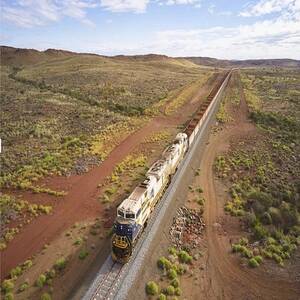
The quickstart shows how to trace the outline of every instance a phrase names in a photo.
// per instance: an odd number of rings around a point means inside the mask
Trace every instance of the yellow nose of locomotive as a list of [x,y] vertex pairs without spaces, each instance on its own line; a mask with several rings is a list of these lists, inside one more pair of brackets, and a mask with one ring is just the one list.
[[122,236],[115,234],[114,234],[112,238],[112,259],[117,262],[124,264],[127,263],[131,255],[132,251],[132,246],[127,236]]

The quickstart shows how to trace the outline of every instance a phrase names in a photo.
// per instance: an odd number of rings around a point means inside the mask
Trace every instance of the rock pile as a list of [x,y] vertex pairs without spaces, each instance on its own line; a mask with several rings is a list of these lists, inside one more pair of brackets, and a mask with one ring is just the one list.
[[186,243],[190,248],[196,248],[201,240],[202,239],[201,234],[203,229],[205,225],[201,217],[200,212],[194,209],[190,209],[184,206],[177,209],[176,216],[174,216],[172,225],[169,232],[171,237],[172,242],[179,248],[186,247]]
[[80,175],[87,172],[94,166],[98,166],[101,164],[101,160],[98,157],[90,155],[91,156],[84,156],[78,159],[75,164],[73,168],[65,174],[66,176],[75,175]]

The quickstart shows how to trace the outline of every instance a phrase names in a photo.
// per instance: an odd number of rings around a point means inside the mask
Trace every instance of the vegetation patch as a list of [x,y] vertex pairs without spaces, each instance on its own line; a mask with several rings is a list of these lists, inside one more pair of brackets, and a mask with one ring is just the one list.
[[[168,296],[179,296],[183,293],[180,287],[180,277],[186,273],[188,263],[191,264],[193,257],[186,251],[177,249],[174,245],[167,250],[169,254],[168,258],[164,256],[160,257],[157,261],[157,266],[161,273],[161,279],[159,284],[153,281],[148,282],[146,285],[146,293],[149,295],[155,295],[159,294],[158,299],[167,299]],[[155,289],[155,293],[151,293],[153,289],[153,282]]]
[[[225,211],[231,215],[240,217],[248,231],[250,231],[249,242],[236,243],[232,245],[233,251],[249,259],[249,267],[257,267],[263,262],[263,258],[272,259],[280,265],[284,265],[284,260],[288,259],[299,245],[300,207],[300,167],[299,163],[300,141],[299,103],[296,103],[288,91],[300,82],[300,75],[290,71],[292,77],[281,77],[274,71],[252,70],[245,72],[242,78],[247,102],[250,109],[250,117],[257,127],[257,136],[245,139],[233,145],[228,153],[216,158],[214,167],[218,176],[224,180],[229,187],[230,200],[225,204]],[[280,104],[283,98],[288,100],[283,109]]]

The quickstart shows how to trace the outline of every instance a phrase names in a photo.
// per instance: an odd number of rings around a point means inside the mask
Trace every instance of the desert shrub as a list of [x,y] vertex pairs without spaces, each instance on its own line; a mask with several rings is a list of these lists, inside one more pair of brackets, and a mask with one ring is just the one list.
[[55,278],[56,274],[56,272],[54,268],[52,268],[52,269],[46,272],[46,275],[47,279],[51,279]]
[[61,258],[60,258],[57,260],[56,261],[54,266],[57,270],[61,271],[62,270],[66,267],[67,262],[65,258],[63,257]]
[[167,300],[167,299],[166,295],[165,295],[161,293],[158,297],[157,299],[160,300]]
[[178,287],[176,288],[175,289],[175,295],[180,296],[182,293],[181,289]]
[[27,270],[32,267],[33,263],[32,260],[26,260],[23,264],[22,266],[23,270]]
[[259,240],[260,240],[267,237],[268,236],[268,232],[263,226],[261,223],[257,222],[253,227],[253,229],[254,237]]
[[263,260],[262,256],[258,255],[254,257],[255,260],[260,264],[261,264]]
[[184,265],[179,264],[177,265],[176,266],[176,270],[179,275],[183,275],[186,271],[186,269]]
[[264,212],[261,218],[261,220],[263,224],[268,225],[272,224],[272,219],[271,215],[267,212]]
[[83,260],[84,259],[89,255],[88,251],[84,250],[81,250],[79,254],[79,259]]
[[10,293],[5,294],[4,299],[5,300],[14,300],[14,296],[12,292],[8,292]]
[[280,211],[283,218],[284,223],[284,227],[288,229],[289,228],[295,225],[298,225],[298,214],[296,208],[292,207],[292,205],[283,201],[281,205],[280,206]]
[[173,288],[177,288],[179,285],[179,280],[176,278],[171,281],[171,285],[175,287]]
[[232,244],[232,250],[234,253],[241,252],[242,246],[243,245],[237,244]]
[[248,194],[248,201],[250,200],[254,200],[254,203],[258,202],[259,203],[265,208],[267,208],[271,207],[273,203],[273,199],[271,195],[260,191],[256,190]]
[[48,293],[44,293],[42,294],[40,299],[43,300],[51,300],[52,298],[50,294]]
[[172,255],[177,255],[177,251],[175,247],[170,247],[168,250],[168,252]]
[[246,237],[242,237],[241,239],[240,237],[239,244],[243,246],[247,246],[249,243],[248,239]]
[[186,251],[182,250],[178,253],[178,256],[181,262],[186,263],[191,263],[192,259],[192,255],[191,257]]
[[250,258],[252,259],[249,259],[248,263],[250,267],[254,268],[259,266],[259,264],[255,258]]
[[283,260],[281,256],[276,253],[274,253],[273,252],[272,257],[278,264],[283,265]]
[[232,247],[232,251],[235,252],[241,253],[242,256],[248,258],[252,258],[253,254],[251,250],[249,250],[246,246],[239,244],[233,244]]
[[195,191],[199,193],[203,193],[203,189],[200,187],[198,187],[198,189],[197,187]]
[[22,271],[21,267],[17,266],[17,267],[11,270],[10,273],[11,278],[15,278],[19,277],[22,273]]
[[20,292],[22,292],[28,289],[29,285],[28,281],[25,281],[25,282],[21,284],[18,290]]
[[45,275],[43,274],[41,274],[37,279],[35,283],[37,287],[42,288],[45,284],[47,279]]
[[256,216],[254,212],[246,212],[244,216],[244,221],[247,226],[250,227],[254,226],[257,221],[257,220]]
[[159,290],[159,288],[157,284],[153,281],[149,281],[146,285],[146,293],[149,295],[154,295],[158,294]]
[[175,269],[169,269],[167,274],[168,278],[172,280],[176,278],[177,278],[177,273]]
[[272,252],[269,251],[265,249],[263,249],[262,252],[263,256],[270,259],[272,258]]
[[14,284],[12,280],[10,279],[6,279],[8,280],[4,280],[1,286],[4,292],[7,293],[12,292],[14,288]]
[[80,237],[76,239],[74,243],[74,245],[81,245],[83,241],[82,238],[81,239]]
[[166,269],[168,270],[172,267],[172,263],[166,258],[164,257],[160,257],[158,261],[157,262],[157,266],[162,269]]
[[7,246],[5,242],[0,242],[0,251],[4,250]]
[[167,287],[166,290],[167,295],[171,296],[175,294],[175,288],[171,285]]

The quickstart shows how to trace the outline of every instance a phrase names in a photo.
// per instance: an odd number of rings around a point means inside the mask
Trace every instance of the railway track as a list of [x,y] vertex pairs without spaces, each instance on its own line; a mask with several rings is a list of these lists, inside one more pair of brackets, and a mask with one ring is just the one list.
[[[167,189],[165,193],[156,206],[152,214],[148,224],[138,241],[134,249],[131,257],[129,261],[126,265],[123,265],[113,262],[111,256],[108,257],[98,273],[93,283],[83,298],[83,300],[110,300],[115,299],[122,300],[126,299],[126,295],[130,287],[137,275],[139,269],[142,263],[154,235],[158,230],[162,218],[167,211],[167,209],[174,195],[174,192],[181,177],[187,168],[206,129],[207,129],[210,119],[217,107],[218,101],[214,101],[214,102],[209,112],[209,116],[203,124],[197,135],[197,142],[194,143],[192,148],[188,152],[186,158],[182,161],[178,167],[178,170]],[[216,100],[220,98],[221,93],[226,85],[226,81],[229,77],[228,75],[216,95]]]
[[120,264],[113,261],[110,256],[109,256],[104,263],[101,268],[98,274],[97,273],[97,278],[94,282],[89,291],[85,296],[84,299],[89,300],[109,300],[113,299],[113,295],[115,294],[120,278],[123,269],[123,265]]

